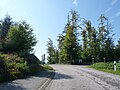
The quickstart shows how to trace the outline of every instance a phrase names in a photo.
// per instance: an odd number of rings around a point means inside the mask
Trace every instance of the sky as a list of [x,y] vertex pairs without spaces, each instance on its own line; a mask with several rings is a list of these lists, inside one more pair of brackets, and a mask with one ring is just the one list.
[[20,21],[24,20],[31,25],[31,26],[34,30],[33,32],[36,36],[38,42],[34,48],[35,48],[35,55],[40,59],[41,59],[41,55],[46,54],[47,50],[46,52],[47,47],[46,46],[48,39],[49,38],[51,38],[56,46],[57,44],[57,40],[56,42],[57,35],[61,33],[64,29],[64,27],[67,22],[67,16],[69,12],[73,9],[77,11],[80,15],[80,17],[82,17],[88,20],[91,20],[93,26],[97,28],[98,22],[99,21],[97,21],[100,15],[103,14],[108,17],[109,17],[114,27],[113,29],[113,33],[115,34],[113,39],[114,39],[116,45],[118,39],[120,38],[120,0],[0,0],[0,19],[3,19],[7,14],[11,16],[13,21]]

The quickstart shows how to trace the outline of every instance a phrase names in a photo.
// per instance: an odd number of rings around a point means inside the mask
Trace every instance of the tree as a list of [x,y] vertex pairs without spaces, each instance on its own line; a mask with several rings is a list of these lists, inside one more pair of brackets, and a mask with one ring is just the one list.
[[109,59],[110,59],[114,58],[114,55],[112,55],[113,57],[109,57],[109,54],[114,54],[111,52],[115,52],[113,50],[114,46],[112,38],[113,34],[111,34],[112,26],[108,18],[103,15],[102,14],[99,18],[99,23],[98,27],[99,31],[98,35],[99,43],[100,46],[99,47],[100,52],[99,57],[99,59],[104,60],[104,62]]
[[1,22],[0,27],[0,51],[3,49],[6,41],[6,37],[13,22],[12,23],[12,19],[9,15],[5,15],[7,16],[4,18],[5,19],[0,21]]
[[92,58],[92,32],[93,34],[91,23],[90,21],[85,20],[84,23],[84,27],[82,29],[82,33],[81,33],[83,45],[82,56],[83,60],[86,62],[90,62]]
[[101,15],[98,20],[99,21],[98,30],[100,32],[98,32],[99,46],[99,51],[100,51],[99,55],[99,59],[104,60],[105,56],[105,43],[106,35],[105,37],[106,29],[106,22],[107,18],[103,15]]
[[120,40],[119,38],[118,43],[115,48],[115,57],[118,61],[120,58]]
[[93,42],[92,41],[93,34],[92,36],[93,33],[93,30],[91,25],[91,21],[86,21],[85,23],[86,37],[87,41],[86,39],[87,43],[86,41],[87,45],[87,51],[88,55],[87,56],[90,62],[91,59],[92,61],[93,54],[93,50],[94,48],[92,46]]
[[44,54],[40,57],[42,57],[41,64],[45,64],[45,54]]
[[[87,59],[88,55],[87,48],[88,50],[87,45],[87,41],[88,43],[87,38],[86,30],[83,30],[81,34],[82,36],[83,43],[82,50],[82,56],[83,60],[88,60]],[[87,62],[88,61],[86,61],[86,62]]]
[[49,41],[47,43],[47,48],[48,58],[47,56],[48,63],[53,64],[57,63],[56,62],[54,56],[55,58],[55,50],[53,45],[53,41],[49,38],[48,37]]
[[92,55],[92,63],[97,62],[98,62],[98,58],[99,50],[99,45],[97,37],[97,33],[98,34],[95,28],[93,26],[92,29],[92,39],[91,43]]
[[68,21],[65,27],[65,28],[64,32],[65,30],[65,35],[60,35],[58,40],[59,42],[60,55],[61,63],[67,63],[74,64],[78,64],[79,60],[79,48],[78,37],[77,39],[78,35],[77,31],[79,27],[78,25],[79,17],[79,16],[76,11],[71,11],[69,15],[68,16]]
[[[55,49],[54,47],[54,53],[53,57],[55,58],[57,56],[55,55],[59,56],[57,57],[58,59],[53,59],[55,60],[59,60],[55,62],[57,62],[67,64],[65,63],[74,64],[79,64],[80,59],[82,58],[85,64],[86,63],[92,63],[102,61],[107,62],[105,61],[110,61],[114,60],[115,50],[116,52],[117,53],[116,57],[119,57],[118,51],[119,53],[119,48],[117,47],[114,49],[113,35],[111,29],[112,31],[112,27],[113,28],[111,23],[109,19],[103,15],[100,16],[98,20],[99,21],[98,28],[97,30],[95,27],[93,27],[90,20],[85,20],[84,18],[80,18],[77,12],[73,10],[68,14],[68,20],[67,24],[66,24],[63,32],[61,33],[63,34],[59,34],[58,37],[57,42],[58,40],[58,49]],[[81,34],[77,32],[79,31],[77,30],[81,30]],[[82,39],[80,44],[80,40],[78,39]],[[55,54],[56,52],[56,50],[58,54]],[[81,22],[82,20],[82,24]],[[119,47],[119,44],[118,45]]]
[[15,52],[19,53],[22,52],[20,53],[27,52],[29,53],[33,51],[33,46],[35,46],[37,42],[34,33],[33,35],[33,30],[25,21],[21,21],[23,22],[16,24],[12,26],[11,27],[8,33],[7,39],[7,43],[6,41],[5,46],[3,50],[6,52]]
[[104,60],[109,61],[114,61],[115,52],[114,49],[114,45],[113,41],[111,37],[108,37],[106,41],[105,42],[105,57],[106,59]]
[[59,50],[56,48],[54,48],[55,52],[54,57],[55,63],[59,63]]
[[65,32],[63,32],[63,33],[58,35],[57,37],[58,39],[57,38],[58,44],[58,59],[59,57],[58,63],[63,63],[64,61],[63,62],[64,58],[63,59],[64,56],[63,51],[64,53],[64,47],[63,42],[64,44],[65,34],[64,36]]
[[114,56],[114,49],[113,51],[114,46],[112,38],[113,34],[111,32],[112,26],[108,18],[107,18],[103,15],[101,15],[99,19],[100,22],[98,26],[98,32],[93,26],[92,28],[91,21],[87,20],[84,21],[84,27],[82,29],[82,34],[81,32],[83,44],[82,57],[86,62],[92,62],[90,63],[98,62],[98,60],[99,58],[99,61],[103,61],[104,59],[104,61],[115,58],[111,56]]

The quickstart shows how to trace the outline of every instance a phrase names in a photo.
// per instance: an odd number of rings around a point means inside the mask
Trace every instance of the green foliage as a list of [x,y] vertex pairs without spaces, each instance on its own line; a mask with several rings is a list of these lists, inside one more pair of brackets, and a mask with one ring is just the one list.
[[[77,64],[79,64],[81,59],[82,59],[83,63],[91,64],[91,63],[103,61],[106,62],[114,61],[115,57],[120,57],[119,52],[119,48],[116,47],[116,50],[114,50],[113,35],[111,29],[112,31],[112,24],[111,24],[109,19],[103,15],[100,16],[98,20],[99,21],[98,28],[93,27],[90,20],[86,20],[79,17],[79,15],[76,11],[72,10],[68,16],[68,21],[62,34],[59,34],[58,37],[57,42],[58,40],[58,59],[55,59],[51,61],[62,63]],[[51,52],[55,52],[53,45],[53,41],[51,44]],[[50,58],[49,56],[49,60],[51,60]],[[115,54],[116,52],[116,56]]]
[[58,57],[57,53],[57,49],[55,49],[53,45],[53,41],[49,38],[49,41],[47,43],[47,48],[48,58],[47,56],[48,62],[49,64],[53,64],[58,63],[57,57]]
[[95,67],[97,69],[109,69],[113,70],[113,67],[114,63],[106,63],[102,62],[100,63],[96,63],[92,65],[91,66],[91,67]]
[[[18,23],[16,22],[10,21],[13,19],[8,15],[3,19],[5,20],[1,20],[0,27],[0,53],[1,51],[0,58],[0,82],[6,80],[13,80],[13,79],[25,77],[27,75],[31,74],[35,72],[37,72],[43,69],[41,65],[40,67],[40,62],[38,58],[33,54],[29,54],[34,50],[33,48],[36,44],[37,43],[35,35],[33,33],[33,29],[24,21]],[[7,54],[2,54],[5,53]]]
[[9,15],[5,15],[7,16],[2,20],[0,22],[1,22],[0,25],[0,51],[2,51],[4,47],[4,45],[6,41],[6,37],[9,31],[10,27],[11,26],[13,22],[12,23],[12,19]]
[[41,64],[45,64],[45,54],[44,54],[40,57],[42,58],[41,63]]
[[44,64],[46,65],[42,65],[43,69],[46,70],[54,70],[51,66]]
[[0,82],[4,81],[5,80],[11,80],[19,78],[22,78],[26,76],[27,75],[29,75],[35,73],[39,71],[42,71],[43,69],[44,68],[40,65],[40,61],[39,60],[35,55],[31,54],[26,54],[25,56],[21,56],[25,58],[22,58],[20,57],[16,54],[1,54],[0,57]]
[[12,20],[11,22],[12,18],[8,15],[5,15],[7,16],[3,19],[5,20],[1,20],[1,37],[4,39],[6,37],[11,25],[12,25]]
[[25,53],[26,54],[22,55],[23,59],[24,57],[25,59],[26,60],[29,67],[30,71],[31,74],[42,70],[42,67],[40,65],[41,63],[39,59],[33,54]]
[[59,55],[60,58],[59,63],[63,63],[76,64],[78,63],[79,55],[79,48],[78,37],[77,39],[78,35],[77,31],[79,27],[78,26],[79,15],[78,15],[76,11],[71,11],[69,15],[68,16],[68,21],[65,27],[65,29],[63,35],[62,34],[58,36],[58,40],[59,44],[58,47],[59,45],[59,51],[60,49],[59,53],[60,57]]
[[102,63],[96,63],[88,67],[94,68],[98,70],[99,70],[111,73],[120,75],[120,63],[118,63],[116,64],[117,68],[117,71],[114,71],[114,63],[112,62],[106,63],[100,62]]
[[27,74],[29,71],[30,73],[29,67],[27,63],[24,59],[19,57],[19,56],[11,54],[1,54],[0,57],[0,79],[4,79],[8,80],[9,79],[13,79],[20,78]]
[[83,58],[85,62],[92,62],[90,61],[93,56],[93,50],[96,48],[93,46],[94,42],[92,41],[92,37],[94,40],[93,33],[93,28],[91,27],[91,23],[92,22],[88,21],[83,22],[85,23],[85,27],[83,29],[81,34],[82,36],[83,44],[82,57]]
[[118,43],[115,48],[115,58],[119,60],[120,60],[120,40],[119,38]]
[[[113,51],[114,46],[112,38],[113,34],[111,34],[112,26],[108,18],[103,15],[102,14],[99,18],[98,33],[99,31],[98,35],[99,45],[99,49],[100,53],[99,54],[99,58],[100,60],[104,60],[104,62],[107,61],[111,60],[109,59],[114,59],[114,54],[113,56],[114,51],[114,49]],[[111,56],[113,57],[108,57]]]
[[105,61],[103,62],[108,61],[113,61],[114,59],[114,46],[112,38],[113,34],[111,32],[112,26],[108,18],[107,18],[103,15],[101,15],[98,21],[99,21],[98,28],[98,30],[93,27],[92,26],[90,21],[85,20],[84,23],[85,24],[82,28],[82,34],[81,32],[83,44],[82,53],[82,57],[84,61],[84,62],[95,63],[93,62]]
[[24,20],[22,23],[17,24],[13,26],[11,26],[10,30],[7,37],[7,43],[6,41],[4,50],[7,52],[17,52],[17,53],[21,52],[25,52],[25,51],[29,52],[33,50],[33,48],[31,47],[35,46],[35,45],[37,42],[35,37],[32,32],[34,30],[31,28],[30,27]]

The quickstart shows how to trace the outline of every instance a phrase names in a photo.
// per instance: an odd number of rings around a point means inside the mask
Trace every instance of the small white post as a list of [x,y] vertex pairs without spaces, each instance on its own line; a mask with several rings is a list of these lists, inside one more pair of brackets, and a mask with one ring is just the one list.
[[114,71],[116,71],[116,61],[114,61]]

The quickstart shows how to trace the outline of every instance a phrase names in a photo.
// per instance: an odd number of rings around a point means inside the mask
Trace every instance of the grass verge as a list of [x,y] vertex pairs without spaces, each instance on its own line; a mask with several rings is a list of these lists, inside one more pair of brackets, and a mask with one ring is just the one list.
[[43,66],[42,64],[43,70],[54,70],[52,67],[46,64],[44,64]]
[[117,68],[116,72],[115,70],[114,72],[114,66],[113,62],[109,62],[105,63],[101,62],[100,63],[96,63],[92,65],[91,65],[87,67],[93,68],[97,70],[98,70],[110,73],[118,75],[120,75],[120,63],[118,63],[116,64]]

